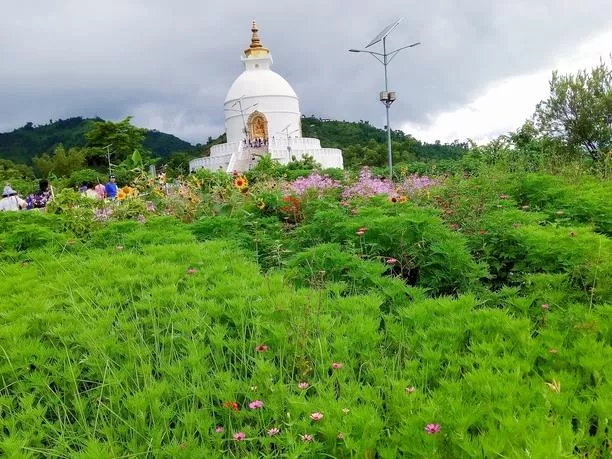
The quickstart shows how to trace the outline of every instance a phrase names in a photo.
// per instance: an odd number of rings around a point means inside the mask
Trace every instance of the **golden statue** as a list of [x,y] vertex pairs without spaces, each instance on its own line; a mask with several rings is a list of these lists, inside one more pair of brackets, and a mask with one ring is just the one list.
[[248,122],[249,140],[261,139],[262,140],[267,139],[268,137],[267,121],[264,114],[260,112],[256,111],[250,115]]

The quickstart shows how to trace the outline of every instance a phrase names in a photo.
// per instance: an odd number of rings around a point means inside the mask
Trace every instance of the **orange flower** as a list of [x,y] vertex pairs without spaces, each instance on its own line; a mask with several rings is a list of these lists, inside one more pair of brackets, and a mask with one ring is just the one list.
[[248,182],[246,178],[240,175],[236,177],[234,181],[234,186],[239,189],[243,189],[247,187],[248,187]]
[[236,401],[227,401],[223,403],[223,407],[230,409],[236,412],[239,411],[239,407]]

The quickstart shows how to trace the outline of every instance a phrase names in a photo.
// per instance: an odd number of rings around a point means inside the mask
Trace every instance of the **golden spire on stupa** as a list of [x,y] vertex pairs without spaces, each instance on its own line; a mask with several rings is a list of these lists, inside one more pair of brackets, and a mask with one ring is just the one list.
[[252,25],[252,37],[250,46],[244,52],[246,57],[264,57],[269,54],[269,50],[262,46],[258,33],[259,31],[256,24],[255,20],[253,20]]

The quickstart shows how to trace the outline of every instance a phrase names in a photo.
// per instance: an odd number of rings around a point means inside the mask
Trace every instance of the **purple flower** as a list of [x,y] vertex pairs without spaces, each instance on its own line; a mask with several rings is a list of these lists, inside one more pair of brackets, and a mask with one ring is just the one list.
[[440,424],[436,424],[430,423],[432,424],[428,424],[425,426],[425,430],[427,434],[431,435],[438,434],[436,433],[440,432],[441,428]]
[[361,171],[358,180],[352,185],[345,188],[342,194],[342,198],[346,200],[356,197],[372,197],[381,194],[386,194],[390,195],[395,192],[395,188],[393,182],[386,179],[381,179],[373,177],[370,171],[366,166]]
[[147,201],[146,203],[146,207],[147,211],[152,213],[155,212],[156,212],[157,208],[155,204],[151,201]]
[[403,183],[399,185],[398,190],[401,193],[409,196],[413,196],[419,192],[433,187],[438,185],[441,183],[437,180],[426,176],[420,176],[415,174],[410,176],[405,179]]
[[113,214],[113,209],[111,208],[100,208],[94,210],[94,219],[101,222],[105,222],[109,220]]
[[264,404],[263,401],[259,400],[254,400],[256,401],[253,401],[248,404],[249,408],[254,410],[263,408]]
[[340,183],[327,176],[322,176],[317,171],[306,177],[300,177],[293,181],[289,186],[292,191],[299,196],[305,193],[309,188],[320,192],[339,187]]

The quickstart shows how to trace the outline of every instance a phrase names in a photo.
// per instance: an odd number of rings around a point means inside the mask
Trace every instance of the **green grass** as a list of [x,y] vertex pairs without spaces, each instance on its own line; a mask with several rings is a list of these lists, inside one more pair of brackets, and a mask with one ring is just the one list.
[[[54,215],[36,213],[0,213],[0,377],[0,457],[138,458],[223,457],[440,457],[607,457],[610,453],[612,330],[612,246],[604,225],[608,218],[604,201],[593,199],[594,188],[547,176],[509,176],[450,179],[441,188],[396,205],[381,197],[340,205],[338,194],[304,196],[288,214],[278,189],[253,186],[253,198],[222,184],[211,193],[202,193],[200,218],[189,225],[169,216],[138,218],[144,201],[116,207],[115,221],[92,223],[92,210],[66,200]],[[561,216],[554,210],[562,199],[568,204],[568,186],[592,196],[590,210]],[[425,425],[440,424],[440,432],[428,436]],[[262,409],[249,409],[250,401],[262,400]],[[545,192],[526,191],[536,181]],[[309,417],[316,412],[324,414],[317,423]],[[232,438],[238,431],[246,435],[242,442]],[[576,199],[564,209],[578,209]]]
[[[31,246],[24,258],[9,259],[0,265],[3,278],[12,280],[0,284],[0,452],[8,457],[314,457],[326,454],[335,457],[483,457],[558,457],[580,454],[595,457],[605,455],[609,414],[612,410],[610,375],[611,347],[610,307],[551,301],[549,311],[542,310],[544,286],[519,296],[516,291],[492,293],[488,299],[473,296],[426,298],[424,292],[408,287],[393,298],[393,309],[383,308],[389,288],[401,289],[372,262],[345,261],[360,282],[381,279],[357,293],[341,272],[320,288],[296,287],[279,272],[262,275],[250,252],[224,240],[197,242],[189,226],[165,218],[144,224],[118,223],[94,233],[89,241],[52,242],[46,247]],[[427,423],[440,423],[442,431],[428,436],[423,429]],[[263,400],[262,410],[249,410],[249,401]],[[231,436],[238,431],[246,433],[246,441],[236,442]],[[309,419],[312,412],[323,412],[324,418],[316,423]],[[562,385],[559,394],[547,387],[555,380]],[[239,411],[222,407],[225,401],[238,403]],[[268,437],[266,429],[280,428],[278,436]],[[302,442],[302,434],[313,434],[313,442]],[[310,382],[307,391],[297,388],[302,381]],[[255,350],[261,344],[269,346],[267,353]],[[305,259],[295,259],[297,273]],[[341,369],[331,369],[334,362],[344,363]]]

